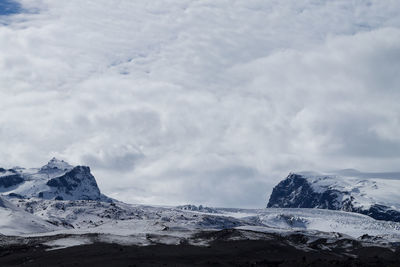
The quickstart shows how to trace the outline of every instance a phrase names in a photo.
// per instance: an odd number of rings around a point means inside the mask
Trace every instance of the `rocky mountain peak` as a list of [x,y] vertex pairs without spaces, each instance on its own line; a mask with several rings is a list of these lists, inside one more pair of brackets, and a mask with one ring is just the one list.
[[0,169],[0,187],[2,195],[5,195],[22,199],[37,198],[50,200],[54,199],[59,200],[91,200],[110,201],[107,197],[101,194],[95,178],[91,173],[90,168],[86,166],[73,166],[62,160],[53,157],[47,164],[40,168],[22,169],[17,171],[13,169],[8,170]]
[[74,167],[63,160],[60,160],[54,157],[47,163],[47,164],[42,167],[41,168],[42,171],[55,170],[60,170],[65,171],[70,170]]
[[45,184],[50,187],[49,191],[40,192],[39,197],[47,199],[51,199],[53,198],[61,200],[98,200],[102,197],[96,181],[94,177],[91,173],[89,167],[85,166],[77,166],[60,176],[51,179]]

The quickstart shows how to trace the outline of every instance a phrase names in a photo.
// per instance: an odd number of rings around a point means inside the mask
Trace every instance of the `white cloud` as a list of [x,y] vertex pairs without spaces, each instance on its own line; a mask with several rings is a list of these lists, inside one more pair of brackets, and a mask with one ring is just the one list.
[[290,171],[308,169],[323,170],[343,168],[356,168],[368,171],[396,171],[400,155],[399,123],[400,23],[398,1],[286,1],[127,1],[79,1],[21,0],[26,12],[7,19],[12,22],[0,27],[0,161],[4,165],[39,166],[55,155],[76,164],[90,164],[102,190],[106,193],[129,202],[180,204],[188,202],[222,206],[263,207],[273,185]]

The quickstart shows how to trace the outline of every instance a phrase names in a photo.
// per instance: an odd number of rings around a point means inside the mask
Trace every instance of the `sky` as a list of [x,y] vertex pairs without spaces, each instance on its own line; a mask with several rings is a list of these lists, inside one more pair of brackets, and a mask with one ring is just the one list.
[[366,172],[399,172],[400,151],[400,0],[149,0],[30,0],[0,1],[0,166],[42,167],[53,156],[77,165],[89,165],[103,193],[129,203],[177,205],[190,203],[224,207],[265,207],[273,187],[290,172],[307,170],[322,171],[352,168]]

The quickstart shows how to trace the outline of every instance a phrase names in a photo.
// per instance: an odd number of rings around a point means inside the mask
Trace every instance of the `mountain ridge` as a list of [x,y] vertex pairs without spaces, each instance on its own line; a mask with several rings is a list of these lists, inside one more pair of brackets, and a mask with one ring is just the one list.
[[383,220],[400,222],[400,203],[395,188],[400,188],[400,181],[380,178],[376,179],[372,178],[368,179],[357,177],[319,174],[310,172],[302,172],[298,173],[291,173],[283,180],[274,187],[266,208],[313,208],[339,210],[364,214],[378,220]]

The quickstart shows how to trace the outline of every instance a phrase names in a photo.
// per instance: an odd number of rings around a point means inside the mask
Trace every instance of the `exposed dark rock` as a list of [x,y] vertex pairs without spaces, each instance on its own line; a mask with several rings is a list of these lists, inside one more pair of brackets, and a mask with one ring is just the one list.
[[17,185],[23,182],[24,180],[22,176],[18,174],[11,174],[13,175],[9,175],[0,177],[0,187],[7,188]]
[[188,204],[188,205],[177,206],[178,209],[183,210],[195,211],[209,213],[218,213],[218,211],[212,208],[202,206],[202,205],[197,206]]
[[22,199],[26,198],[25,197],[19,194],[13,193],[8,194],[9,198],[10,197]]
[[341,204],[337,200],[339,196],[344,193],[336,190],[327,190],[322,193],[316,193],[305,178],[297,174],[290,174],[286,179],[282,181],[276,186],[274,188],[267,207],[272,208],[316,208],[337,210],[341,209]]
[[367,215],[375,219],[389,221],[400,222],[400,212],[394,210],[390,208],[383,205],[375,204],[376,205],[372,205],[369,209],[365,210],[361,209],[353,209],[352,211]]
[[6,206],[2,197],[0,197],[0,207],[1,207],[5,208]]
[[43,192],[39,193],[39,197],[44,198],[52,198],[58,200],[99,200],[101,196],[97,183],[94,177],[90,172],[90,168],[86,166],[77,166],[63,175],[49,180],[46,184],[53,189],[49,192]]

